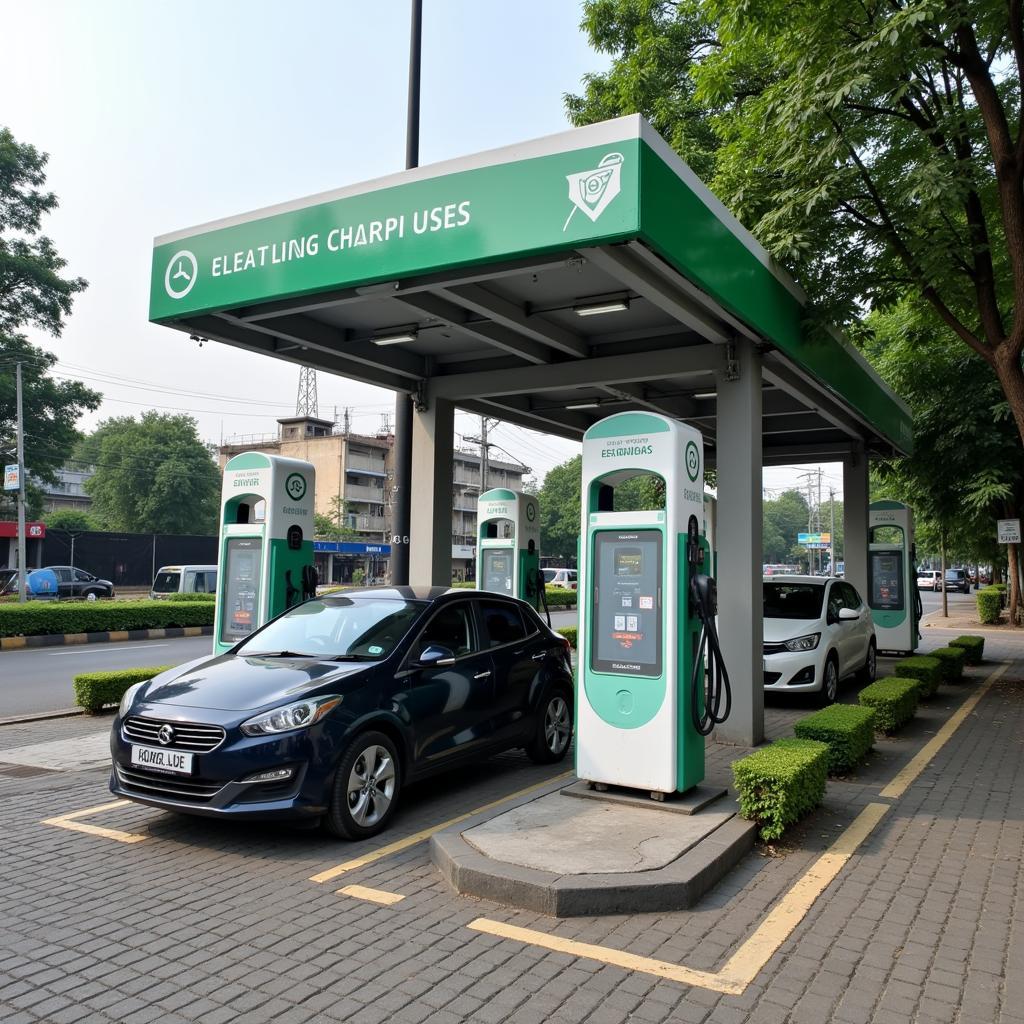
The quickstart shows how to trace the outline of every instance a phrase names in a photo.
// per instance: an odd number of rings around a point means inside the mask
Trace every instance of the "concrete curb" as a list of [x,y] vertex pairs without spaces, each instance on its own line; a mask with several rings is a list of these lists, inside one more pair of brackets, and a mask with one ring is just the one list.
[[56,646],[82,645],[86,644],[202,636],[213,634],[213,625],[204,626],[172,627],[117,631],[105,631],[71,634],[50,634],[34,636],[0,637],[0,651]]
[[24,715],[9,716],[0,719],[0,727],[8,725],[26,724],[54,719],[76,717],[84,714],[84,708],[70,708],[50,711],[29,713]]
[[677,910],[689,908],[753,848],[757,824],[734,817],[674,861],[660,869],[632,873],[563,875],[498,861],[481,854],[464,839],[462,833],[491,818],[573,784],[561,781],[502,807],[461,822],[431,837],[431,858],[450,886],[462,895],[468,895],[554,917],[568,917]]

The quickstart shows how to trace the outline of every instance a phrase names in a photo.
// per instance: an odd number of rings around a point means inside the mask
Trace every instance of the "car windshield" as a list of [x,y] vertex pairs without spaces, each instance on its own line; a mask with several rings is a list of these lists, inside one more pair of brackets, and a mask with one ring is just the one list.
[[947,570],[945,575],[947,579],[961,579],[964,574],[963,570]]
[[815,619],[820,617],[824,592],[824,584],[771,582],[763,584],[763,614],[765,618],[798,619]]
[[544,569],[543,572],[544,578],[546,583],[551,583],[555,578],[557,574],[557,571],[553,569]]
[[176,571],[172,572],[159,572],[153,584],[153,592],[158,593],[173,593],[179,590],[180,573]]
[[235,653],[241,656],[308,656],[327,659],[373,661],[388,657],[424,609],[424,604],[393,599],[332,597],[305,602],[272,622],[244,642]]

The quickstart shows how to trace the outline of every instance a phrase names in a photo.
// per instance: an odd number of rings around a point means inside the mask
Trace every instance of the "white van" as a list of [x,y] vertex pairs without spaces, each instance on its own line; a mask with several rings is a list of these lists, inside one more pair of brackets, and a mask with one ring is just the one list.
[[165,598],[174,593],[216,593],[218,567],[214,565],[181,565],[160,567],[153,583],[150,598],[155,600]]

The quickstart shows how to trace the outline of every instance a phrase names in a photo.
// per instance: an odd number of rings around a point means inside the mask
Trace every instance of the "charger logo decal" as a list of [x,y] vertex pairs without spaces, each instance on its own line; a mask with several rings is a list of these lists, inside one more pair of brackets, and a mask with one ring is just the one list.
[[592,222],[596,221],[621,190],[621,168],[623,161],[622,153],[615,152],[605,155],[594,169],[567,175],[569,198],[574,205],[563,227],[563,232],[566,231],[577,209],[581,210]]
[[195,256],[190,250],[181,250],[173,255],[167,265],[164,280],[165,290],[172,299],[181,299],[189,293],[194,285],[198,274],[198,264]]
[[700,456],[694,441],[691,440],[687,442],[685,450],[685,463],[687,475],[691,481],[695,482],[699,473],[700,465]]

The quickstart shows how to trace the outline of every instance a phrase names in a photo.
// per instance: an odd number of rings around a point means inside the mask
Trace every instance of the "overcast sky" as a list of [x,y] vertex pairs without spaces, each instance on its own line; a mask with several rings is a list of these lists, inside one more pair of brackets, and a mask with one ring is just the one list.
[[[105,404],[86,424],[151,408],[190,412],[205,439],[276,432],[275,418],[294,412],[297,368],[213,343],[198,349],[184,334],[147,323],[150,256],[154,235],[390,173],[404,167],[409,5],[405,0],[294,0],[286,4],[261,0],[176,0],[160,4],[135,0],[40,0],[5,6],[0,119],[21,140],[49,152],[48,182],[62,204],[44,225],[73,272],[90,280],[61,339],[32,336],[60,357],[59,371],[102,390]],[[420,163],[426,164],[565,130],[564,93],[578,89],[583,74],[606,67],[609,59],[592,51],[579,29],[580,9],[575,0],[424,0]],[[394,407],[393,393],[320,373],[318,377],[321,416],[351,407],[354,429],[373,433]],[[493,438],[539,475],[579,450],[574,444],[506,424]],[[765,470],[765,486],[774,491],[798,482],[794,470]],[[480,421],[460,413],[455,430],[475,435]],[[841,466],[826,466],[823,487],[841,486]]]

